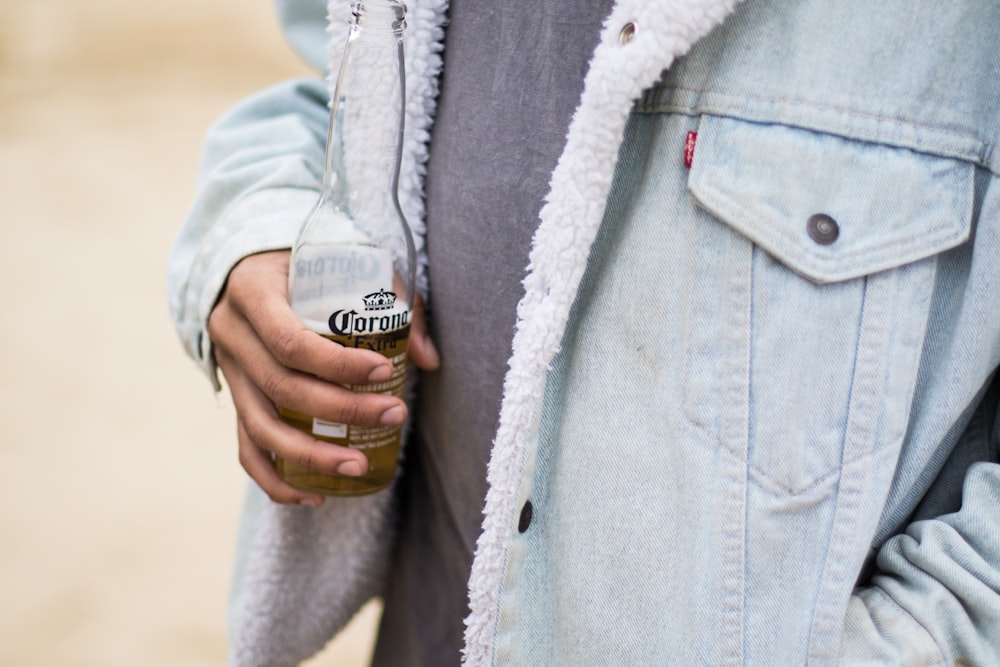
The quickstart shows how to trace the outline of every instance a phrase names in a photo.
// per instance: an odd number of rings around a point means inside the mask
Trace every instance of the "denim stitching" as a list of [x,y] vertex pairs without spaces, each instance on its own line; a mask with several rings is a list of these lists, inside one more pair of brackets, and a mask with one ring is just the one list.
[[[798,243],[799,237],[781,227],[769,227],[763,224],[767,222],[766,216],[754,215],[752,208],[744,210],[720,188],[707,185],[701,191],[708,196],[708,202],[719,208],[719,213],[726,216],[722,221],[742,236],[746,236],[747,227],[729,221],[739,219],[740,211],[753,222],[751,230],[760,231],[762,236],[775,242],[783,254],[792,257],[780,257],[784,262],[798,269],[790,260],[810,260],[811,266],[803,267],[820,272],[832,270],[829,264],[839,264],[846,260],[870,258],[873,253],[886,251],[890,252],[905,249],[915,241],[920,241],[921,257],[902,262],[894,261],[894,257],[885,257],[885,261],[893,262],[885,270],[904,264],[922,260],[944,250],[941,245],[959,241],[968,234],[969,226],[965,224],[950,225],[918,239],[908,238],[887,239],[868,245],[839,252],[831,259],[810,251],[809,247]],[[953,191],[950,208],[954,210],[959,199],[966,190],[962,188],[948,188]],[[692,192],[698,194],[697,180],[692,180]],[[855,268],[840,268],[839,273],[859,270]],[[870,273],[866,270],[861,266],[862,273]]]
[[[659,93],[669,91],[716,95],[737,100],[744,99],[772,104],[792,110],[796,108],[808,108],[821,111],[838,113],[848,117],[872,121],[907,128],[932,132],[962,140],[975,142],[983,146],[979,152],[957,151],[985,166],[991,164],[993,154],[996,150],[998,144],[967,133],[962,133],[930,125],[894,118],[866,113],[834,105],[828,105],[794,99],[772,98],[745,93],[731,93],[709,89],[702,89],[671,86],[665,86],[654,89],[635,106],[639,113],[677,112],[733,111],[730,107],[722,107],[700,101],[689,105],[682,105],[674,102],[658,100]],[[921,144],[934,149],[952,151],[955,147],[929,142]]]

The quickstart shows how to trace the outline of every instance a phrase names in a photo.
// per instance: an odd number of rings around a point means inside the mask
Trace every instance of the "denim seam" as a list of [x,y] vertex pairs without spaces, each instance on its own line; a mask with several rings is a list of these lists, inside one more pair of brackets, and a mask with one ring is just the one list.
[[841,463],[816,477],[806,486],[798,490],[793,489],[779,482],[767,472],[765,468],[751,462],[745,447],[741,450],[727,444],[724,437],[718,432],[703,424],[699,423],[685,410],[684,415],[685,422],[717,447],[747,467],[748,471],[753,473],[754,477],[766,483],[764,486],[768,487],[772,491],[782,492],[792,497],[797,497],[827,483],[829,479],[842,473],[843,469],[854,464],[875,456],[882,452],[888,445],[878,447],[851,458],[843,458],[846,446],[842,439],[840,451],[841,455]]
[[[842,459],[841,463],[811,480],[808,485],[797,490],[779,482],[773,477],[767,473],[766,469],[749,461],[749,457],[735,448],[726,444],[721,436],[704,425],[694,421],[689,415],[685,414],[684,418],[687,424],[699,432],[724,452],[747,467],[748,471],[752,473],[754,478],[765,483],[760,485],[770,490],[783,493],[788,496],[795,497],[805,494],[819,487],[828,482],[830,478],[840,475],[844,468],[877,455],[883,451],[888,445],[882,446],[851,459]],[[840,452],[843,453],[843,445]]]
[[[842,471],[844,464],[844,458],[857,416],[855,397],[860,388],[859,367],[861,356],[865,325],[865,315],[869,305],[867,299],[867,280],[863,286],[860,317],[851,374],[853,380],[850,386],[847,404],[847,422],[842,436],[840,454]],[[834,511],[830,528],[826,533],[828,547],[824,558],[817,588],[817,600],[824,600],[823,589],[830,587],[831,576],[830,569],[833,549],[831,545],[840,528],[844,527],[844,501],[850,497],[845,493],[849,488],[841,474],[836,483]],[[830,625],[829,600],[824,607],[817,603],[812,610],[808,643],[808,654],[810,658],[816,656],[830,634]]]
[[[868,454],[885,451],[886,446],[873,450],[865,445],[874,441],[878,428],[880,381],[885,382],[886,372],[882,351],[888,343],[891,313],[886,309],[894,294],[888,276],[865,281],[854,371],[842,457],[861,452]],[[856,579],[856,573],[848,572],[852,559],[848,546],[852,534],[863,529],[863,514],[857,510],[863,494],[862,487],[870,487],[878,478],[871,468],[840,478],[833,521],[828,537],[828,547],[818,590],[818,599],[827,601],[815,608],[809,645],[810,656],[822,656],[826,647],[837,634],[844,610],[837,606],[848,601],[837,598],[845,579]]]
[[[797,497],[807,493],[827,483],[830,478],[840,475],[846,467],[876,456],[891,445],[888,440],[880,446],[861,452],[854,456],[847,456],[846,429],[844,439],[841,440],[840,452],[841,463],[812,479],[809,484],[797,490],[779,482],[767,472],[765,468],[751,462],[745,447],[741,450],[727,443],[726,439],[723,435],[696,421],[685,410],[684,418],[688,425],[696,430],[722,450],[747,467],[757,480],[764,482],[763,486],[771,491],[781,492],[790,497]],[[856,377],[857,371],[856,362],[860,353],[861,339],[859,334],[855,350],[855,365],[852,369],[852,377]],[[852,382],[851,394],[848,398],[848,405],[852,401],[855,388]],[[748,389],[750,380],[748,375]]]
[[760,481],[762,487],[767,488],[773,492],[779,492],[785,496],[795,498],[809,493],[817,488],[824,486],[832,478],[839,476],[843,469],[844,465],[839,465],[827,472],[813,479],[807,486],[797,489],[790,488],[769,475],[759,466],[747,462],[748,469],[753,473],[753,477]]
[[886,449],[890,444],[885,444],[852,458],[844,458],[841,463],[816,477],[806,486],[799,489],[793,489],[778,481],[767,473],[765,469],[748,461],[746,457],[741,456],[730,448],[722,444],[718,437],[708,432],[702,427],[694,426],[711,437],[726,451],[745,464],[758,480],[765,483],[761,486],[768,487],[773,491],[781,492],[790,497],[798,497],[828,483],[830,479],[841,474],[845,468],[876,456]]
[[[654,89],[654,94],[636,104],[636,111],[640,113],[678,112],[695,114],[713,111],[734,113],[731,107],[701,102],[685,105],[659,100],[659,93],[669,91],[716,95],[737,100],[742,99],[772,104],[789,109],[802,108],[841,114],[848,117],[941,134],[960,140],[975,142],[983,148],[978,152],[956,151],[981,165],[989,165],[992,161],[991,157],[996,150],[998,144],[968,133],[962,133],[932,125],[903,120],[898,118],[869,114],[831,104],[823,104],[793,99],[773,98],[744,93],[729,93],[717,90],[667,86]],[[955,147],[929,142],[924,144],[928,148],[951,152]]]
[[[728,380],[721,388],[728,400],[720,416],[722,420],[720,438],[733,449],[740,445],[745,448],[749,440],[749,409],[751,309],[753,301],[750,297],[753,245],[744,238],[729,236],[726,250],[727,263],[734,268],[729,274],[725,287],[726,315],[725,354]],[[743,577],[746,567],[746,525],[732,522],[723,533],[721,545],[727,555],[722,564],[720,624],[731,631],[722,633],[726,640],[717,646],[716,660],[718,664],[739,665],[744,663],[746,610],[746,582]],[[724,495],[719,499],[724,515],[744,520],[747,512],[747,464],[744,457],[734,457],[736,464],[722,465],[720,474],[726,482]]]

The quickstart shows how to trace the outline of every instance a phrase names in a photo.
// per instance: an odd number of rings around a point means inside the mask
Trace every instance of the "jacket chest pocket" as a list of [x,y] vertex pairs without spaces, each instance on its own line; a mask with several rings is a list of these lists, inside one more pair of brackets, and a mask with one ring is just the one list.
[[843,465],[902,442],[920,358],[938,254],[967,240],[971,226],[974,169],[970,164],[883,145],[864,143],[798,129],[708,116],[702,117],[687,188],[698,204],[699,223],[723,250],[706,257],[705,281],[720,281],[709,293],[721,296],[688,313],[690,334],[685,353],[685,414],[689,421],[735,455],[745,458],[756,481],[776,493],[799,494],[833,480]]

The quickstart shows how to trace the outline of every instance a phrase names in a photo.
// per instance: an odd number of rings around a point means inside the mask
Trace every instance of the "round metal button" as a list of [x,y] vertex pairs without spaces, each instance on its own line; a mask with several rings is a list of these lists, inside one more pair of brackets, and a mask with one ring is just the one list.
[[518,525],[518,530],[520,533],[524,533],[530,525],[533,514],[533,509],[532,504],[529,499],[523,506],[520,515]]
[[829,245],[835,242],[839,235],[839,225],[831,216],[824,214],[814,214],[807,220],[807,232],[812,240],[821,245]]
[[637,28],[635,22],[629,22],[623,26],[619,34],[619,42],[622,46],[632,41],[636,33]]

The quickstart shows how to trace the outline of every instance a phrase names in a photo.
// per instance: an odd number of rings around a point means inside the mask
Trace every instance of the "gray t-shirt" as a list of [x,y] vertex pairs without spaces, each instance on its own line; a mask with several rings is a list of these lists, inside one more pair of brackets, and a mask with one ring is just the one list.
[[486,467],[497,424],[502,388],[530,245],[551,173],[564,146],[567,128],[582,91],[583,77],[612,1],[566,2],[453,0],[450,6],[438,111],[431,142],[427,179],[427,211],[431,330],[443,360],[440,372],[422,375],[415,425],[405,462],[400,540],[373,664],[438,667],[459,664],[467,611],[467,581],[480,526],[486,487]]

